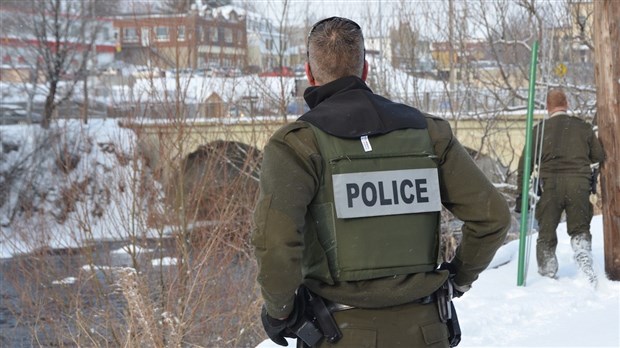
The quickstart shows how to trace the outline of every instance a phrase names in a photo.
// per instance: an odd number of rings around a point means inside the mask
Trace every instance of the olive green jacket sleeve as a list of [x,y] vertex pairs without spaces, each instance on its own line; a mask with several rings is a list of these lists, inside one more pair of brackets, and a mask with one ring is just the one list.
[[442,203],[447,209],[463,222],[462,231],[462,240],[457,248],[455,257],[451,262],[456,266],[457,272],[454,280],[458,285],[465,286],[471,285],[482,271],[488,266],[499,247],[504,243],[511,219],[509,209],[505,199],[477,166],[464,148],[453,135],[448,122],[440,119],[429,118],[428,126],[430,135],[434,142],[435,151],[440,160],[439,175]]
[[307,207],[312,200],[319,183],[318,175],[322,170],[320,159],[316,154],[316,146],[307,146],[315,143],[313,133],[305,124],[296,122],[282,128],[276,132],[265,146],[260,178],[260,194],[254,214],[254,225],[252,240],[259,268],[257,277],[269,316],[277,318],[287,317],[292,309],[295,291],[302,282],[301,259],[303,251],[303,233]]
[[590,159],[592,163],[599,163],[603,162],[605,158],[603,149],[601,144],[600,141],[596,135],[594,131],[592,131],[589,137],[590,149]]

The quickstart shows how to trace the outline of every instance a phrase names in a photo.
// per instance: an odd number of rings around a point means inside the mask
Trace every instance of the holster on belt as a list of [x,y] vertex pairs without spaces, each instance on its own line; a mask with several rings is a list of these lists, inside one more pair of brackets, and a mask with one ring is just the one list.
[[435,293],[437,300],[439,315],[442,322],[446,323],[449,333],[449,341],[450,347],[455,347],[460,343],[461,337],[461,332],[455,308],[452,299],[453,293],[452,284],[448,279]]
[[308,330],[295,332],[298,337],[298,347],[312,347],[324,337],[328,342],[333,343],[337,342],[343,336],[331,313],[327,307],[323,298],[315,294],[303,285],[297,290],[297,298],[296,303],[303,302],[304,306],[304,314],[305,322],[300,326],[305,326],[316,328],[320,333],[319,337],[312,331]]

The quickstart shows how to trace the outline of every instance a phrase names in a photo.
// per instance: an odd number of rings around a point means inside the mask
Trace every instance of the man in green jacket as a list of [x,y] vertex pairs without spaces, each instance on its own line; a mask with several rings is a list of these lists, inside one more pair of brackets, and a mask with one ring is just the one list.
[[[508,204],[479,169],[452,133],[448,122],[405,105],[392,102],[373,93],[365,83],[368,71],[362,31],[356,23],[345,18],[331,17],[315,23],[308,36],[308,57],[306,75],[311,86],[305,92],[304,97],[311,110],[294,122],[283,127],[274,134],[265,147],[260,180],[260,196],[255,210],[252,240],[259,267],[258,280],[265,303],[261,317],[268,336],[277,344],[286,345],[285,338],[298,323],[299,303],[295,302],[297,289],[302,285],[326,301],[342,334],[340,341],[324,339],[316,346],[395,347],[448,347],[449,330],[441,317],[434,293],[450,281],[456,295],[462,295],[486,268],[505,239],[510,220]],[[439,269],[440,212],[442,204],[463,222],[463,236],[454,258],[444,269]]]
[[[556,232],[562,213],[566,212],[567,230],[570,237],[576,263],[592,283],[596,285],[596,276],[592,268],[590,223],[593,215],[593,207],[589,200],[590,193],[595,190],[591,164],[603,161],[604,155],[601,145],[593,130],[591,125],[577,117],[568,115],[568,102],[565,94],[560,88],[548,91],[546,105],[550,119],[533,127],[533,132],[542,142],[539,165],[534,166],[538,156],[532,156],[531,167],[538,173],[541,186],[540,199],[536,206],[535,216],[539,225],[539,232],[537,240],[536,253],[539,274],[555,279],[558,269],[558,263],[555,253],[558,242]],[[518,193],[522,190],[523,171],[525,154],[522,154],[518,169]],[[521,213],[521,196],[517,196],[515,211]]]

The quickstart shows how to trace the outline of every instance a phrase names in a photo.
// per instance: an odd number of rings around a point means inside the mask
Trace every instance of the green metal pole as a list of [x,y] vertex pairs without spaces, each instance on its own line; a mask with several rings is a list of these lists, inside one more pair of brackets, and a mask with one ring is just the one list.
[[538,41],[534,41],[532,49],[531,58],[529,84],[528,103],[526,127],[526,138],[524,155],[525,157],[524,162],[521,198],[522,196],[521,207],[521,218],[520,229],[519,250],[518,269],[517,286],[524,286],[524,275],[525,271],[524,267],[525,259],[526,239],[528,231],[527,227],[529,208],[529,186],[531,171],[532,132],[534,104],[536,74],[538,45]]

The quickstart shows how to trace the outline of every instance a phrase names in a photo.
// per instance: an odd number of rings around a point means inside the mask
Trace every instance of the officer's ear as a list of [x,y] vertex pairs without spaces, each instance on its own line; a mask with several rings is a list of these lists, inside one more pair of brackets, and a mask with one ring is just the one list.
[[308,81],[311,86],[315,86],[317,85],[316,81],[313,76],[311,70],[310,66],[308,62],[306,62],[305,65],[305,73]]
[[361,78],[364,81],[366,81],[369,69],[369,65],[367,60],[364,60],[364,65]]

